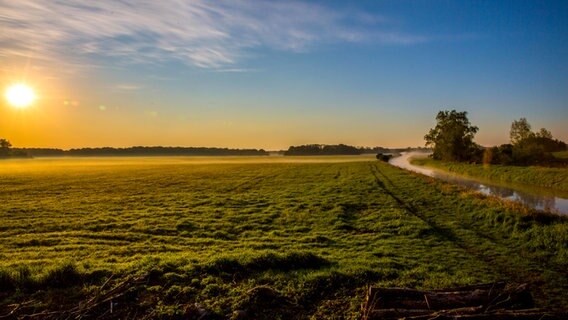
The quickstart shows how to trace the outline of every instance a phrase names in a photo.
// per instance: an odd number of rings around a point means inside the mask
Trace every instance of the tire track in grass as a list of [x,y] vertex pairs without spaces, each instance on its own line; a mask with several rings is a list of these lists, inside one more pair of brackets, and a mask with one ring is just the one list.
[[[382,189],[398,203],[400,207],[419,219],[421,220],[434,230],[435,234],[441,239],[451,243],[455,246],[463,250],[468,254],[488,264],[488,265],[498,267],[499,273],[505,274],[516,281],[521,282],[528,278],[523,272],[520,272],[521,268],[514,268],[517,270],[513,270],[510,266],[510,260],[506,263],[502,261],[496,261],[495,257],[488,256],[474,246],[470,245],[449,228],[442,226],[431,219],[420,213],[418,209],[412,205],[405,202],[385,185],[379,175],[384,179],[388,181],[392,186],[396,188],[392,180],[374,165],[369,166],[378,186]],[[478,237],[478,242],[483,242],[483,237]]]
[[392,185],[392,181],[374,165],[370,163],[370,169],[371,173],[374,177],[376,184],[388,195],[395,200],[399,207],[403,209],[412,215],[416,217],[425,223],[429,227],[443,240],[448,241],[453,243],[457,246],[462,249],[466,249],[465,246],[461,245],[460,240],[452,230],[447,228],[442,227],[430,221],[420,214],[416,208],[409,204],[405,202],[389,189],[386,186],[382,180],[378,175],[379,174]]
[[[538,292],[536,292],[544,302],[549,300],[550,295],[547,291],[551,293],[556,289],[555,285],[546,282],[541,273],[537,274],[530,270],[534,259],[522,260],[529,263],[523,264],[520,260],[507,258],[511,254],[519,254],[518,252],[510,250],[510,248],[506,243],[502,243],[499,239],[491,238],[485,235],[480,235],[479,231],[460,224],[461,230],[469,233],[472,237],[471,241],[465,241],[454,232],[449,229],[442,226],[433,219],[423,214],[414,206],[405,202],[390,189],[385,186],[383,179],[394,188],[404,193],[405,189],[397,187],[393,181],[375,165],[370,164],[370,169],[378,186],[380,187],[396,201],[402,208],[423,221],[435,231],[437,235],[463,250],[468,254],[496,269],[498,273],[503,275],[515,282],[521,283],[526,282],[531,283]],[[566,273],[550,265],[546,265],[547,270],[554,271],[559,277]],[[493,247],[500,247],[496,250],[489,250],[481,248],[491,248]],[[499,252],[502,248],[508,254],[506,256]],[[452,213],[445,210],[444,214],[452,214]],[[453,214],[459,223],[458,217]]]

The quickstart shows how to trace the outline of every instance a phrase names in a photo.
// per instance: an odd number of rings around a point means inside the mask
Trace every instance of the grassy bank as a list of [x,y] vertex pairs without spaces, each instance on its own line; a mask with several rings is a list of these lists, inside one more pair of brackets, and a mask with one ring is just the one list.
[[377,161],[357,162],[271,163],[237,162],[207,163],[165,158],[138,162],[132,159],[108,159],[102,162],[64,159],[44,165],[38,160],[24,160],[0,168],[0,317],[12,311],[17,315],[40,314],[40,318],[60,318],[82,312],[107,317],[197,318],[203,308],[222,316],[244,314],[254,319],[356,318],[367,285],[438,288],[501,280],[531,283],[538,305],[558,309],[567,309],[568,221],[564,218],[543,215],[399,169]]
[[514,166],[492,165],[486,166],[479,164],[473,164],[446,162],[439,161],[428,158],[421,158],[410,161],[415,165],[432,167],[456,174],[493,181],[504,182],[549,188],[558,190],[568,192],[568,169],[564,168],[550,168],[531,166],[528,167]]
[[561,151],[559,152],[555,152],[553,153],[554,157],[558,158],[559,159],[568,159],[568,151]]

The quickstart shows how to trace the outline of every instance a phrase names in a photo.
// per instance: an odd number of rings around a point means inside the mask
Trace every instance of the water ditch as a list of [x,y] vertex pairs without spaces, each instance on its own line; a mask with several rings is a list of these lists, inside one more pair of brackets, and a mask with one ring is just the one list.
[[389,162],[392,165],[408,170],[422,174],[451,183],[455,184],[489,195],[512,201],[520,202],[531,208],[559,213],[562,215],[568,215],[568,197],[564,194],[560,194],[556,191],[544,188],[533,187],[522,185],[503,184],[485,181],[473,178],[460,176],[449,174],[439,170],[423,167],[416,166],[410,163],[410,159],[414,157],[424,157],[428,155],[427,153],[413,152],[404,153],[397,157],[392,158]]

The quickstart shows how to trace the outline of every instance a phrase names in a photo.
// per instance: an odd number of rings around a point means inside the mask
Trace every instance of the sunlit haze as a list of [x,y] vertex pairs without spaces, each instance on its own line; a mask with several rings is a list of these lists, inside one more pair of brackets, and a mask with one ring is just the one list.
[[[568,1],[284,1],[78,1],[0,0],[0,87],[5,96],[0,105],[0,137],[19,147],[78,147],[152,145],[285,149],[292,145],[313,143],[395,147],[424,146],[423,136],[434,123],[438,109],[466,110],[472,123],[480,128],[475,140],[483,145],[506,144],[511,121],[525,116],[535,128],[547,127],[556,138],[568,141]],[[9,87],[16,83],[26,83],[30,86]]]

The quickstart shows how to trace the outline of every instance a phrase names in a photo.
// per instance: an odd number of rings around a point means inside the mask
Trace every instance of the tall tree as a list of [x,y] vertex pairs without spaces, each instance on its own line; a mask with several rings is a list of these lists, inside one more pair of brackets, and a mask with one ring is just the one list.
[[536,135],[537,137],[542,138],[549,139],[553,139],[553,137],[550,131],[544,128],[541,128],[539,132]]
[[471,125],[467,117],[467,112],[458,112],[455,110],[445,111],[439,111],[436,117],[437,123],[435,128],[430,129],[429,133],[425,135],[426,146],[433,146],[433,158],[436,159],[450,161],[465,161],[470,160],[477,149],[476,144],[472,141],[479,128]]
[[533,134],[531,130],[531,126],[525,118],[521,118],[518,120],[513,121],[510,131],[510,140],[511,144],[516,145],[522,141],[531,137]]
[[0,139],[0,156],[7,156],[9,152],[9,148],[12,146],[10,142],[8,140],[4,139]]

